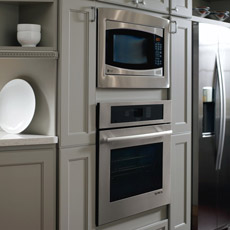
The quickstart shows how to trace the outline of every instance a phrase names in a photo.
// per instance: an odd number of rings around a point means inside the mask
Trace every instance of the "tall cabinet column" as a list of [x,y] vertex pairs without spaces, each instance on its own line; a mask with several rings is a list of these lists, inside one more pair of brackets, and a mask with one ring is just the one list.
[[191,216],[191,105],[192,101],[191,100],[191,54],[191,20],[173,17],[171,19],[173,24],[177,26],[172,30],[171,39],[171,89],[172,111],[172,130],[173,128],[172,144],[171,179],[172,184],[170,209],[169,210],[170,230],[190,230]]

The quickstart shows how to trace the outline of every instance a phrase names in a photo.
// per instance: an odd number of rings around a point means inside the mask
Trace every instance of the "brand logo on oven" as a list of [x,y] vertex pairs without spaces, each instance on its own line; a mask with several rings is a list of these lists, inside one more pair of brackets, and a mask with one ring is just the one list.
[[107,73],[112,73],[114,71],[111,69],[106,69]]
[[156,195],[163,194],[163,191],[159,191],[157,192],[153,193]]

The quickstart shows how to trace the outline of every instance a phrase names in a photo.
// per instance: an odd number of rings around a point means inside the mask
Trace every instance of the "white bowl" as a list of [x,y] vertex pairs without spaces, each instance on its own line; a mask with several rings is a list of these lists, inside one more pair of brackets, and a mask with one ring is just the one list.
[[18,32],[17,33],[17,38],[18,42],[23,46],[21,47],[36,47],[36,45],[40,42],[41,38],[41,34],[40,32],[30,31],[20,31]]
[[32,120],[35,110],[35,97],[34,92],[31,86],[25,81],[21,79],[16,79],[7,83],[2,89],[0,93],[0,127],[8,133],[12,133],[14,134],[19,133],[26,129]]
[[17,27],[17,31],[34,31],[41,32],[41,25],[35,24],[18,24]]

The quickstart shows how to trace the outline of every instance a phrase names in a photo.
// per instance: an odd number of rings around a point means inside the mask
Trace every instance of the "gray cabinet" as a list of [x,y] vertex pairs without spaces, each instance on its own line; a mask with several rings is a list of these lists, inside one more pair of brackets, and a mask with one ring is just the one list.
[[19,148],[12,148],[0,149],[0,185],[1,183],[0,192],[0,228],[6,230],[55,230],[56,220],[56,199],[55,195],[56,191],[56,148],[47,148],[31,149],[27,147],[23,149],[18,147]]
[[59,230],[89,230],[94,229],[95,217],[95,206],[94,208],[95,200],[95,146],[90,146],[65,149],[60,149],[59,168],[60,177],[59,184]]
[[60,53],[59,64],[59,114],[60,116],[58,129],[61,146],[71,146],[84,145],[94,143],[95,139],[95,112],[96,96],[95,94],[96,88],[96,15],[93,6],[96,2],[85,0],[60,0],[60,8],[59,49]]
[[186,17],[192,17],[192,0],[171,0],[170,3],[170,11],[171,15]]
[[171,19],[174,23],[171,24],[175,26],[174,27],[171,36],[171,89],[172,111],[172,128],[174,133],[191,132],[191,70],[191,47],[192,43],[191,38],[191,21],[185,19],[172,17]]
[[172,149],[171,172],[171,200],[169,212],[169,223],[170,221],[169,228],[171,230],[190,230],[191,214],[191,134],[181,134],[172,136]]
[[160,221],[156,223],[140,228],[136,229],[137,230],[168,230],[168,220],[162,220],[164,221]]
[[124,6],[141,9],[148,11],[153,11],[168,14],[169,12],[169,0],[98,0],[96,1],[103,2]]

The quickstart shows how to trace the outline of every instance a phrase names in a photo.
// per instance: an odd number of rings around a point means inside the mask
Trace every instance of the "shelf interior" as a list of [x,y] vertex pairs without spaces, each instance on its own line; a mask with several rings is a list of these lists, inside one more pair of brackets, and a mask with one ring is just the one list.
[[0,2],[0,47],[20,47],[20,45],[17,41],[17,24],[23,23],[36,24],[41,24],[41,40],[37,47],[53,47],[53,50],[57,48],[57,6],[56,1],[48,1],[36,2],[30,1],[16,2],[12,1],[6,2]]
[[[202,7],[206,6],[210,7],[210,11],[230,11],[230,1],[228,0],[193,0],[193,8],[198,7]],[[225,22],[230,23],[230,17],[223,22]],[[211,20],[213,20],[212,18]],[[208,16],[207,17],[208,19]]]

